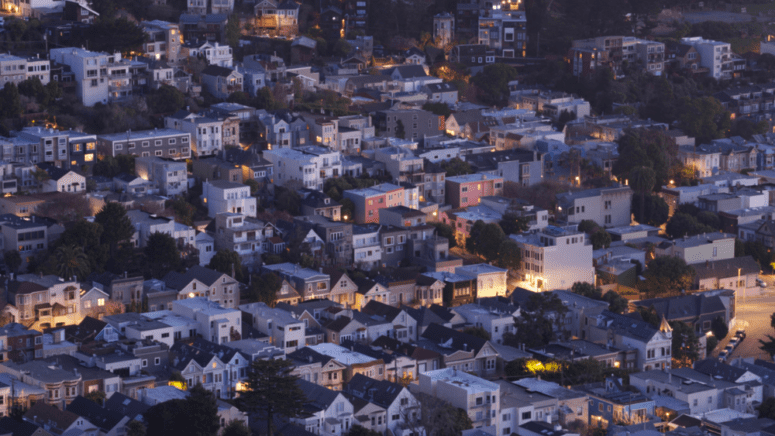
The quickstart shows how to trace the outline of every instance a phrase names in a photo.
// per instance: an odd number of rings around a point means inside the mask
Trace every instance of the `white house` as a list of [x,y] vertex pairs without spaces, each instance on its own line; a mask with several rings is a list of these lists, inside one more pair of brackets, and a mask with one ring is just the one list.
[[202,198],[208,209],[208,216],[213,218],[219,213],[225,212],[245,215],[255,217],[257,210],[257,202],[256,198],[250,195],[250,187],[247,185],[221,180],[216,180],[203,183],[203,191]]
[[199,328],[198,333],[204,338],[219,345],[241,337],[242,331],[242,318],[241,311],[234,309],[230,309],[224,308],[218,304],[209,300],[205,297],[197,297],[173,301],[172,312],[197,320],[199,323]]
[[276,308],[271,308],[260,302],[240,305],[239,309],[243,312],[250,314],[253,320],[253,327],[270,337],[270,343],[282,349],[287,353],[292,352],[301,347],[306,346],[306,333],[304,321],[294,317],[288,312],[284,310]]

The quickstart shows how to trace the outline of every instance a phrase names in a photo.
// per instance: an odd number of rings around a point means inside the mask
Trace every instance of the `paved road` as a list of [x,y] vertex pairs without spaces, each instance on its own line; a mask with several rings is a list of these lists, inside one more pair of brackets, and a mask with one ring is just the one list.
[[[775,331],[770,324],[770,316],[775,310],[775,289],[771,286],[764,291],[764,296],[746,298],[744,303],[740,298],[738,302],[737,316],[738,324],[732,327],[727,338],[720,343],[715,351],[714,355],[724,348],[742,323],[745,327],[747,337],[731,354],[730,358],[745,357],[753,357],[771,360],[771,356],[767,356],[760,348],[759,339],[765,339],[767,334],[775,336]],[[768,284],[773,284],[773,278],[767,277]]]

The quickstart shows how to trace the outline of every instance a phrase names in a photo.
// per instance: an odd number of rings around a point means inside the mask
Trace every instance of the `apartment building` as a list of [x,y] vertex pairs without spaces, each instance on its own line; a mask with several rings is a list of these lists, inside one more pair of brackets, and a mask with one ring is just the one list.
[[165,128],[177,130],[189,133],[191,135],[193,151],[200,157],[220,154],[225,145],[222,141],[223,137],[224,121],[192,113],[185,110],[181,110],[171,116],[165,117]]
[[455,20],[453,16],[447,12],[443,12],[434,16],[433,21],[433,32],[434,40],[443,47],[451,43],[455,37]]
[[247,185],[221,180],[217,180],[210,182],[204,182],[202,198],[208,209],[208,216],[214,218],[217,214],[226,212],[236,214],[246,214],[244,215],[255,217],[257,210],[257,198],[250,196],[250,187]]
[[447,177],[445,181],[446,193],[446,203],[451,205],[454,208],[466,207],[479,204],[481,197],[497,195],[502,195],[504,179],[502,177],[485,174],[476,174],[471,174],[452,177]]
[[498,9],[491,9],[479,17],[478,36],[478,44],[486,47],[495,51],[495,56],[507,58],[525,57],[527,41],[526,29],[527,19],[524,11],[505,11]]
[[733,52],[730,43],[705,39],[701,37],[685,37],[681,39],[681,43],[694,47],[697,51],[700,57],[700,65],[705,68],[709,69],[708,75],[717,80],[727,80],[738,76],[741,71],[745,69],[745,60]]
[[[428,111],[412,109],[392,109],[378,112],[377,113],[377,124],[380,130],[387,132],[387,136],[418,140],[427,136],[436,136],[440,134],[444,131],[444,117],[432,113]],[[403,136],[400,135],[403,129]]]
[[450,308],[451,311],[457,314],[465,319],[466,326],[482,328],[489,333],[493,343],[502,344],[504,332],[509,334],[514,326],[514,318],[519,316],[520,310],[518,306],[511,305],[504,303],[492,302],[488,302],[484,304],[468,304]]
[[208,65],[213,65],[228,68],[233,68],[233,55],[232,48],[227,45],[221,45],[217,42],[208,42],[210,41],[201,42],[196,40],[185,43],[181,48],[182,56],[187,57],[201,58],[206,61]]
[[563,219],[570,223],[579,223],[583,220],[592,220],[600,226],[609,227],[617,227],[629,225],[632,221],[630,212],[633,193],[629,186],[618,186],[620,187],[598,188],[568,193],[557,194],[557,210],[558,218]]
[[16,85],[28,79],[34,78],[38,78],[43,85],[49,84],[50,79],[50,73],[51,69],[49,60],[37,58],[29,58],[27,59],[8,54],[0,54],[0,82],[5,83],[12,83]]
[[272,240],[277,237],[277,229],[270,223],[259,220],[243,214],[223,212],[215,214],[215,250],[231,250],[239,254],[244,265],[251,265],[257,263],[260,259],[260,255],[264,253],[272,253]]
[[[72,163],[70,157],[70,148],[68,132],[51,129],[47,129],[40,127],[25,127],[18,134],[19,141],[15,141],[15,145],[9,150],[9,155],[15,154],[11,160],[17,162],[21,162],[30,164],[41,163],[50,163],[56,166],[61,167],[69,168]],[[7,151],[3,150],[4,159]]]
[[384,183],[369,188],[355,189],[344,191],[342,196],[351,200],[354,205],[354,214],[353,219],[359,224],[380,222],[379,213],[381,209],[397,206],[403,206],[405,194],[403,187],[389,183]]
[[112,54],[93,52],[80,48],[69,47],[50,50],[50,57],[52,61],[69,66],[74,76],[76,94],[85,106],[92,106],[97,103],[105,104],[109,101],[118,101],[133,96],[136,86],[143,84],[141,80],[134,77],[138,71],[147,68],[147,64],[122,58],[120,53]]
[[294,217],[294,225],[302,227],[307,232],[311,230],[323,240],[324,246],[323,254],[325,258],[330,260],[337,265],[344,266],[351,264],[353,257],[353,225],[342,221],[332,221],[320,215]]
[[379,266],[381,262],[381,248],[379,234],[379,226],[375,224],[368,226],[363,226],[357,225],[353,226],[353,262],[357,265],[359,269],[368,270]]
[[258,124],[259,137],[267,142],[268,150],[279,148],[292,148],[302,145],[307,145],[310,141],[310,131],[309,126],[306,120],[287,111],[278,111],[274,113],[265,113],[258,115]]
[[153,156],[141,157],[135,160],[135,171],[137,175],[145,180],[152,181],[156,183],[159,189],[159,193],[166,196],[175,196],[187,192],[188,186],[188,176],[186,164],[185,162],[167,160]]
[[139,24],[147,36],[146,40],[143,44],[143,51],[146,56],[151,57],[157,60],[163,60],[174,66],[184,59],[181,55],[181,46],[183,43],[183,38],[178,24],[159,20],[152,20],[150,21],[143,21]]
[[31,324],[30,328],[40,329],[80,323],[83,316],[80,311],[80,284],[73,280],[65,280],[54,275],[40,276],[33,274],[22,274],[9,284],[9,300],[14,303],[19,312],[18,319],[26,324]]
[[29,216],[23,217],[12,214],[2,214],[0,218],[0,230],[2,234],[2,243],[3,251],[18,251],[22,258],[21,271],[26,270],[27,265],[39,254],[47,251],[50,243],[57,239],[65,229],[53,220],[43,217]]
[[263,157],[273,164],[274,181],[275,185],[297,188],[307,188],[322,191],[325,180],[332,177],[337,177],[342,174],[342,161],[339,153],[323,147],[311,146],[305,146],[294,149],[284,148],[264,151]]
[[707,177],[718,174],[720,166],[720,160],[721,150],[707,149],[702,147],[684,146],[680,146],[678,152],[678,158],[683,162],[684,166],[691,168],[697,177]]
[[496,434],[501,435],[498,429],[500,422],[500,385],[452,368],[447,368],[426,372],[419,375],[419,392],[442,400],[464,411],[472,421],[474,427],[485,427],[492,426],[496,427]]
[[191,158],[191,137],[190,133],[169,129],[156,129],[143,131],[128,131],[124,133],[97,135],[97,150],[100,155],[115,157],[119,155],[126,154],[142,157],[148,157],[152,156],[180,160]]
[[157,299],[148,294],[149,302],[149,307],[157,307],[161,308],[168,307],[168,303],[178,300],[200,297],[206,297],[217,305],[221,305],[225,308],[235,308],[239,303],[239,293],[238,282],[230,276],[208,268],[196,265],[184,273],[170,272],[160,281],[170,295],[164,300]]
[[404,182],[416,184],[422,184],[424,179],[424,161],[422,157],[417,156],[407,148],[400,146],[412,144],[412,141],[404,141],[392,139],[388,139],[390,146],[377,149],[374,152],[374,160],[383,163],[387,172],[391,175],[396,182]]
[[512,235],[508,236],[515,241],[523,252],[521,265],[516,271],[524,280],[530,283],[537,289],[544,290],[567,289],[575,282],[594,283],[594,274],[592,246],[587,240],[584,233],[576,230],[575,226],[560,227],[554,226],[549,226],[534,233]]

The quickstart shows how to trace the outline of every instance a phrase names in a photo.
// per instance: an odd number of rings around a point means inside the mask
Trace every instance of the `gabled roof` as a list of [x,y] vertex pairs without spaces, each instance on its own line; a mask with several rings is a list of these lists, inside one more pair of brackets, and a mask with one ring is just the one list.
[[201,368],[206,367],[216,356],[211,353],[191,346],[191,345],[181,342],[177,342],[170,348],[170,352],[176,357],[171,360],[171,366],[181,371],[187,367],[192,360]]
[[[421,306],[415,309],[409,306],[400,306],[404,311],[417,322],[418,328],[430,325],[431,323],[442,324],[449,322],[445,320],[428,308],[429,307]],[[424,275],[419,277],[425,277]]]
[[665,316],[667,320],[671,321],[676,320],[684,320],[688,318],[697,318],[703,315],[716,313],[719,312],[724,313],[726,310],[720,296],[706,296],[702,294],[692,294],[690,295],[682,295],[673,297],[659,298],[644,300],[635,303],[636,305],[648,308],[653,306],[658,316]]
[[299,362],[296,366],[302,364],[318,362],[323,366],[333,359],[332,357],[322,354],[309,347],[302,347],[286,355],[287,359],[293,360]]
[[14,436],[31,436],[41,427],[26,421],[21,421],[7,416],[0,419],[0,434],[11,434]]
[[188,345],[191,347],[215,355],[223,362],[230,362],[235,356],[240,356],[246,361],[250,361],[249,357],[238,350],[224,345],[219,344],[197,337]]
[[372,317],[378,317],[387,321],[391,322],[401,313],[401,309],[385,304],[375,300],[370,300],[361,310],[361,312]]
[[398,72],[401,78],[408,78],[427,77],[425,70],[422,66],[418,65],[400,65],[383,71],[384,75],[392,76],[394,72]]
[[314,407],[324,410],[331,406],[340,394],[339,392],[327,388],[312,382],[306,381],[298,378],[297,383],[305,395],[307,400],[306,403],[310,404]]
[[735,382],[747,372],[747,370],[743,368],[732,366],[713,358],[708,358],[694,363],[694,368],[696,371],[710,375],[718,378],[719,377],[730,382]]
[[214,76],[227,77],[236,71],[228,68],[215,65],[210,65],[203,69],[201,74],[204,75]]
[[438,358],[442,355],[437,352],[403,342],[399,341],[396,339],[385,336],[379,336],[371,345],[376,347],[380,347],[385,350],[392,350],[393,353],[399,353],[417,360],[426,360]]
[[66,408],[66,410],[85,418],[91,423],[101,429],[104,433],[108,433],[118,425],[125,417],[123,414],[103,408],[96,403],[81,396],[77,396]]
[[321,323],[322,327],[330,331],[339,332],[347,326],[353,320],[350,318],[345,316],[341,316],[331,321]]
[[437,346],[437,351],[443,354],[451,354],[457,351],[472,351],[477,354],[488,342],[487,340],[454,330],[435,323],[428,326],[421,336],[425,339]]
[[65,327],[65,331],[66,339],[82,343],[93,339],[104,329],[107,324],[106,322],[89,316],[86,316],[79,325],[70,325]]
[[24,415],[25,420],[42,424],[45,423],[54,429],[60,430],[54,433],[60,433],[69,428],[80,416],[67,410],[61,410],[54,406],[46,404],[44,401],[37,401]]
[[117,391],[116,393],[112,394],[110,398],[105,401],[104,406],[105,409],[127,416],[131,419],[137,420],[151,407],[137,400],[131,398]]
[[225,274],[196,264],[184,273],[180,273],[172,271],[170,272],[162,279],[168,287],[178,290],[180,290],[184,288],[194,280],[198,280],[208,286],[211,286],[224,276]]
[[404,388],[402,385],[390,382],[386,380],[376,380],[360,374],[355,374],[347,385],[346,390],[354,395],[367,400],[387,409],[394,402]]
[[617,334],[635,339],[641,341],[648,342],[660,331],[650,324],[640,319],[615,313],[604,309],[598,319],[598,327],[612,330]]

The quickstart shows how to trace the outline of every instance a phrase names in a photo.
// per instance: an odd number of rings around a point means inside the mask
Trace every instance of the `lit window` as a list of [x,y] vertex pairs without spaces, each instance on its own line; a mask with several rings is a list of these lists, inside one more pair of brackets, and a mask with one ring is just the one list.
[[100,298],[99,300],[98,298],[98,306],[103,306],[105,305],[105,301],[104,298]]

